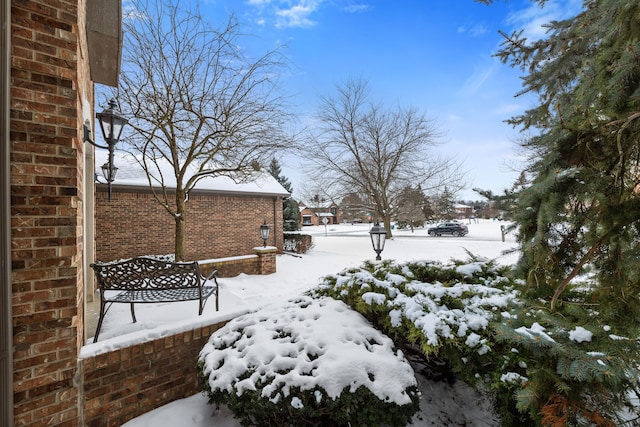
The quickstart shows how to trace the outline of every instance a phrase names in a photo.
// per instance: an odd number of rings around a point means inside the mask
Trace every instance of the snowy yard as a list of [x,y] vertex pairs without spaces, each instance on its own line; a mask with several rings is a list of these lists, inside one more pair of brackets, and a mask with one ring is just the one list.
[[[375,259],[368,233],[370,224],[341,224],[337,225],[305,227],[301,232],[314,235],[314,246],[308,253],[298,257],[287,255],[277,256],[277,273],[267,276],[241,276],[221,279],[220,311],[216,312],[213,302],[208,303],[202,316],[197,316],[196,302],[138,305],[136,309],[138,322],[132,325],[127,304],[114,305],[105,318],[100,342],[85,346],[82,354],[91,354],[122,346],[148,338],[162,336],[197,323],[218,319],[225,320],[267,304],[287,301],[316,286],[322,276],[339,272],[345,268],[360,266],[363,261]],[[503,251],[516,247],[514,236],[508,235],[502,242],[500,227],[504,222],[485,220],[478,223],[467,223],[469,235],[462,237],[428,237],[426,229],[408,230],[393,230],[394,238],[386,243],[382,258],[400,261],[435,260],[468,259],[467,251],[479,256],[497,260],[501,264],[513,264],[517,259],[517,252],[504,256]],[[429,381],[417,375],[419,386],[422,392],[421,411],[414,419],[414,425],[467,425],[488,426],[495,425],[488,401],[458,382],[452,384]],[[203,395],[198,395],[169,404],[128,422],[125,426],[178,425],[189,427],[220,426],[236,427],[240,425],[225,407],[216,412]]]

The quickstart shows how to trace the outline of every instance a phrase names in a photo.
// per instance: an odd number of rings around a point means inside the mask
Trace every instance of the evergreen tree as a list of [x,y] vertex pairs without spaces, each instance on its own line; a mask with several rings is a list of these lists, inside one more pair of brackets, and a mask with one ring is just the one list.
[[[283,198],[283,231],[296,231],[301,229],[301,219],[299,207],[297,201],[290,197]],[[289,193],[293,193],[293,188],[289,180],[281,174],[281,168],[279,162],[273,157],[269,166],[269,172]]]
[[446,185],[441,194],[437,197],[436,206],[437,213],[441,219],[446,220],[451,220],[456,219],[455,200],[455,195]]
[[282,172],[281,167],[276,158],[272,158],[268,168],[269,172],[290,194],[293,193],[293,189],[292,185],[288,179],[281,174]]
[[427,207],[428,201],[420,185],[416,187],[407,186],[403,189],[397,199],[396,218],[397,219],[399,228],[409,227],[413,233],[415,227],[422,227],[427,218],[425,214],[425,207]]
[[518,178],[513,184],[511,189],[505,189],[502,194],[495,194],[490,190],[484,190],[477,188],[473,188],[474,191],[484,197],[489,201],[492,202],[492,209],[499,210],[505,219],[512,219],[512,212],[517,206],[518,197],[522,189],[526,188],[527,184],[526,176],[525,172],[521,172]]
[[350,192],[340,201],[340,209],[342,213],[342,218],[348,221],[357,222],[366,221],[372,210],[372,206],[368,202],[367,198],[360,193],[356,192]]
[[[518,224],[522,255],[518,265],[531,304],[519,313],[518,322],[506,322],[498,337],[510,336],[519,322],[536,312],[547,330],[563,330],[580,325],[591,331],[608,331],[589,342],[590,353],[583,350],[586,345],[555,347],[539,340],[523,343],[519,351],[539,352],[540,362],[527,368],[528,383],[517,393],[518,408],[529,413],[546,425],[618,425],[617,412],[638,384],[637,356],[640,314],[640,186],[640,2],[633,0],[586,0],[582,11],[571,19],[547,23],[547,37],[528,42],[519,31],[508,36],[499,55],[504,62],[521,68],[525,73],[522,93],[537,94],[539,105],[510,120],[511,124],[536,133],[522,144],[538,158],[526,169],[532,178],[528,187],[519,192],[514,217]],[[602,355],[607,360],[593,360],[592,354]],[[609,367],[602,372],[597,365]]]

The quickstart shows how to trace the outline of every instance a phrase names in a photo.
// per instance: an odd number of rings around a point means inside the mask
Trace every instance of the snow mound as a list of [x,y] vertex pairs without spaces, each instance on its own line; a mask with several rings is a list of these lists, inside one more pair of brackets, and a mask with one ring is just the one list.
[[[267,306],[255,312],[238,317],[213,334],[199,355],[200,363],[204,363],[203,372],[212,391],[220,390],[241,395],[246,391],[262,390],[261,395],[274,403],[287,399],[296,390],[324,390],[328,398],[335,399],[345,390],[352,392],[363,386],[372,392],[380,401],[402,405],[412,403],[406,389],[418,385],[412,368],[400,350],[396,350],[391,339],[372,327],[366,319],[342,302],[329,298],[313,299],[309,297],[302,297],[285,303]],[[300,407],[302,401],[290,398],[293,408]],[[317,393],[317,399],[321,399],[323,394]]]

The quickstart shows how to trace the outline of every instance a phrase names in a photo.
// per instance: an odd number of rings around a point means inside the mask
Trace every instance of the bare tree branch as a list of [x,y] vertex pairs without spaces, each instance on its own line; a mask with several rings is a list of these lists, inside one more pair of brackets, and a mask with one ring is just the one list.
[[395,109],[387,109],[383,106],[369,101],[369,89],[366,82],[352,79],[337,87],[337,96],[321,98],[317,118],[321,128],[310,136],[308,146],[309,159],[314,165],[314,173],[326,188],[332,188],[334,193],[347,194],[359,190],[373,201],[374,212],[383,220],[390,238],[390,220],[397,206],[396,201],[405,187],[420,187],[427,190],[435,189],[445,184],[454,189],[463,185],[463,174],[459,166],[454,160],[433,156],[432,149],[438,145],[438,133],[433,122],[415,108],[399,106]]
[[[248,58],[240,47],[239,26],[234,16],[230,16],[226,24],[218,29],[212,28],[197,11],[164,0],[134,0],[123,22],[125,31],[123,51],[123,66],[118,96],[123,113],[128,116],[133,131],[127,142],[146,173],[155,198],[176,220],[176,259],[184,256],[184,230],[186,218],[185,196],[204,175],[231,175],[237,180],[247,179],[261,165],[266,166],[275,153],[293,146],[292,138],[285,133],[294,118],[286,112],[286,99],[279,90],[277,78],[286,63],[278,48],[256,59]],[[175,194],[167,190],[167,182],[176,183]],[[171,173],[161,168],[165,162],[171,165]]]

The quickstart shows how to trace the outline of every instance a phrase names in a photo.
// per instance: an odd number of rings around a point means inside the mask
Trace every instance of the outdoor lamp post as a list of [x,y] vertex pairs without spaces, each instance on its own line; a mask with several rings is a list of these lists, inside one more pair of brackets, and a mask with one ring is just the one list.
[[84,125],[84,141],[90,143],[96,147],[109,150],[108,162],[101,166],[104,177],[108,184],[108,199],[110,202],[112,193],[111,184],[114,180],[118,169],[114,164],[114,149],[120,138],[124,126],[129,121],[122,117],[116,107],[116,101],[112,98],[109,102],[109,107],[100,113],[96,113],[96,117],[99,121],[103,136],[107,144],[106,146],[96,144],[90,137],[91,132],[87,121]]
[[270,230],[270,226],[264,220],[264,222],[259,228],[261,236],[263,240],[263,246],[266,247],[266,243],[269,236]]
[[377,255],[376,260],[381,260],[380,254],[384,248],[386,237],[386,230],[382,225],[381,227],[378,220],[375,224],[370,230],[370,235],[374,251],[375,251]]

